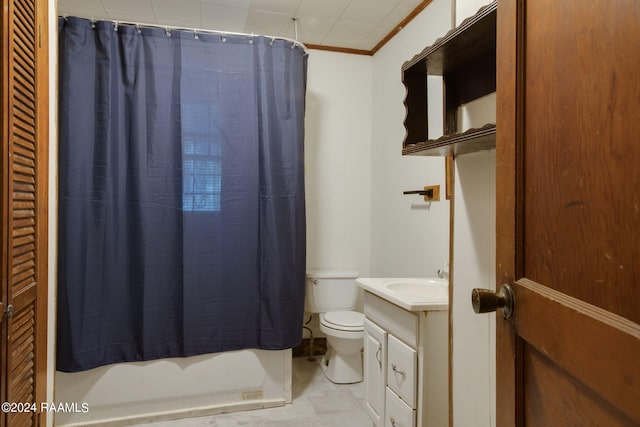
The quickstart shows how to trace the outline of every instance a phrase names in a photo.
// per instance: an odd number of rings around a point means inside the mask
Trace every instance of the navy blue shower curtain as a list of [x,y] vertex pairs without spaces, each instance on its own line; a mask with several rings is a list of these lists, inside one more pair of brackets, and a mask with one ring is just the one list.
[[251,348],[282,349],[296,346],[301,339],[304,293],[305,255],[305,224],[303,150],[306,55],[302,48],[284,40],[148,28],[73,18],[59,19],[59,223],[57,369],[70,373],[113,363],[156,359]]

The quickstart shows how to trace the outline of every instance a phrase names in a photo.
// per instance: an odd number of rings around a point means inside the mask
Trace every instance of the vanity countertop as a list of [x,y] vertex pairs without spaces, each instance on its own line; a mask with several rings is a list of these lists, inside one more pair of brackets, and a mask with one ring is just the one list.
[[449,292],[447,280],[432,278],[359,278],[355,280],[361,288],[400,307],[412,312],[433,311],[440,311],[448,309],[448,298]]

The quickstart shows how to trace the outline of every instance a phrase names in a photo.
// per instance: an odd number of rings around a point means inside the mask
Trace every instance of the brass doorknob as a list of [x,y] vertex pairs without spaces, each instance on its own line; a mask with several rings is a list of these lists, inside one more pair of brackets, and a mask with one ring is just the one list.
[[509,285],[502,285],[497,292],[487,289],[482,289],[476,288],[472,290],[472,302],[474,313],[480,313],[495,312],[498,308],[502,309],[503,315],[505,319],[509,319],[513,315],[514,305],[513,291]]

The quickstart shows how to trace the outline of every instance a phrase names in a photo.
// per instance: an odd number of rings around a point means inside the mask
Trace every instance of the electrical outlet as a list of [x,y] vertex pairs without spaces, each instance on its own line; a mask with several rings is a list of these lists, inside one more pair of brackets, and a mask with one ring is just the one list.
[[435,201],[439,201],[440,199],[440,187],[439,185],[435,185],[433,186],[425,186],[423,190],[427,193],[424,196],[424,201],[429,201],[427,202]]

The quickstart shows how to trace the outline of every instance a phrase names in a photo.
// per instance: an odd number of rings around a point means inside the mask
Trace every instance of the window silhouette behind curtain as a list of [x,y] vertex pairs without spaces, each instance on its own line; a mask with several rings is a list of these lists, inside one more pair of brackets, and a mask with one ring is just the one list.
[[182,105],[183,183],[183,211],[220,211],[221,180],[221,151],[220,143],[222,136],[216,124],[217,118],[217,108],[196,104]]

